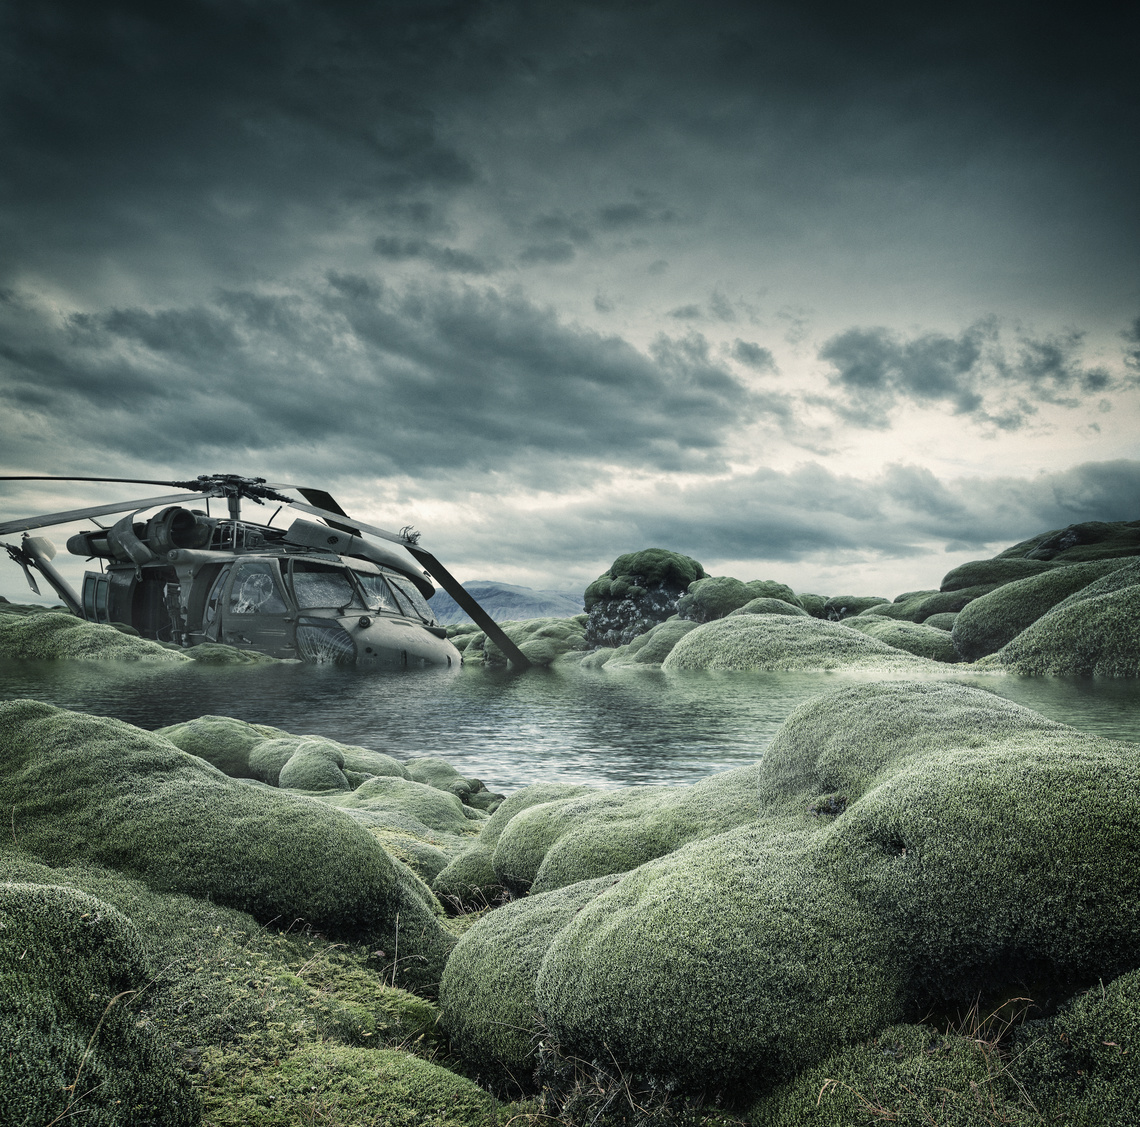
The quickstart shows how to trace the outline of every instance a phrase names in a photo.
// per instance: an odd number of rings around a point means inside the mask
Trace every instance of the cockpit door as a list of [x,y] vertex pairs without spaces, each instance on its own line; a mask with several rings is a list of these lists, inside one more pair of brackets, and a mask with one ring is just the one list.
[[295,657],[295,616],[286,603],[277,560],[251,559],[238,561],[233,567],[221,601],[221,627],[219,640],[235,647],[252,649],[280,658]]

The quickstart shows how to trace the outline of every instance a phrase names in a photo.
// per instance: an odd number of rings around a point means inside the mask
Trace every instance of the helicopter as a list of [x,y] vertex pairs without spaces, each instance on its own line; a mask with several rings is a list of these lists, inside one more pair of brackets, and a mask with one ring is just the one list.
[[[0,536],[23,532],[20,544],[0,543],[39,595],[33,569],[41,574],[73,614],[94,622],[128,624],[144,637],[185,648],[213,641],[279,658],[389,670],[459,666],[462,657],[428,607],[436,580],[505,653],[510,671],[523,671],[530,663],[523,653],[433,554],[419,544],[420,534],[408,526],[396,534],[351,518],[327,491],[229,474],[211,474],[188,481],[80,477],[0,476],[2,481],[76,481],[167,486],[182,492],[0,522]],[[57,552],[51,540],[28,532],[88,519],[96,526],[68,538],[67,552],[100,563],[99,571],[85,571],[81,592],[74,591],[51,561]],[[242,501],[279,506],[265,524],[242,517]],[[271,524],[285,505],[320,519],[320,523],[299,516],[283,529]],[[210,513],[210,500],[226,501],[226,515]],[[95,518],[124,514],[110,527]]]

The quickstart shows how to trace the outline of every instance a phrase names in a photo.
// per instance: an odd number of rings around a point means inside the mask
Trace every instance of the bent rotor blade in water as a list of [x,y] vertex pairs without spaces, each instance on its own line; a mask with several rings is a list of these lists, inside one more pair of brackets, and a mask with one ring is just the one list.
[[503,652],[514,670],[520,672],[532,665],[529,660],[481,606],[431,553],[417,546],[405,543],[406,550],[423,565],[426,570],[439,582],[441,586]]
[[203,495],[199,493],[185,493],[145,499],[122,502],[24,518],[0,524],[0,535],[47,527],[130,510],[140,510],[155,507],[176,504],[190,500],[200,501]]

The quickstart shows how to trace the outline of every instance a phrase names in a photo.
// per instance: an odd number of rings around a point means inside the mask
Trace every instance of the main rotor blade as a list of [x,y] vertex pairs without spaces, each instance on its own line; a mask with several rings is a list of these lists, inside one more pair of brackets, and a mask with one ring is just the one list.
[[416,558],[454,600],[504,653],[515,671],[520,672],[532,665],[529,660],[481,606],[431,553],[414,545],[405,544],[407,551]]
[[[314,488],[304,487],[291,487],[303,495],[310,504],[324,509],[331,513],[337,513],[347,518],[348,514],[343,509],[328,492]],[[336,522],[329,518],[326,518],[327,523],[334,528],[352,535],[360,536],[360,528]]]
[[324,508],[298,501],[290,501],[291,506],[322,518],[331,526],[358,536],[362,532],[393,542],[405,548],[409,548],[409,542],[402,536],[358,521],[352,517],[348,518],[353,521],[353,527],[348,527],[338,521],[348,515],[341,511],[339,505],[332,511]]
[[138,510],[202,499],[203,493],[183,493],[178,494],[110,504],[24,518],[0,524],[0,535],[47,527],[130,510]]
[[177,486],[179,482],[143,479],[104,478],[100,477],[65,477],[43,476],[0,476],[0,481],[56,481],[60,482],[77,481],[116,483],[144,484],[162,486]]

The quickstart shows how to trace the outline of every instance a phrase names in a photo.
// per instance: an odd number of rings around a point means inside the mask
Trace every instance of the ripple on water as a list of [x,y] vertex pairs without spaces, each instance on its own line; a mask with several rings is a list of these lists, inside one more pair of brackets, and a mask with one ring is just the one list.
[[[640,784],[682,784],[756,760],[790,711],[802,701],[869,678],[840,673],[723,673],[663,674],[658,671],[528,673],[514,678],[477,669],[394,675],[298,664],[221,668],[196,665],[152,666],[125,663],[0,661],[0,700],[27,696],[63,707],[116,717],[150,730],[211,712],[277,726],[294,733],[314,733],[404,757],[441,754],[464,774],[481,777],[492,790],[508,791],[535,781],[564,781],[606,787]],[[946,676],[994,692],[1087,732],[1140,742],[1140,686],[1136,682],[958,674],[949,669]]]

